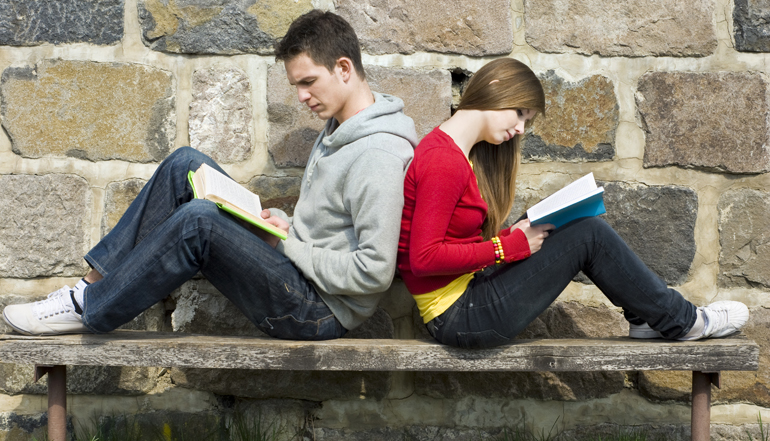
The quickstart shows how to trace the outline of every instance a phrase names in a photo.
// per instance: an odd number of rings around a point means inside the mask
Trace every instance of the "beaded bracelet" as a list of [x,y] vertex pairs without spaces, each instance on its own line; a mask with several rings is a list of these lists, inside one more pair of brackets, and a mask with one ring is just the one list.
[[496,236],[491,239],[493,243],[494,247],[495,257],[495,263],[498,264],[505,262],[505,258],[502,244],[498,236]]

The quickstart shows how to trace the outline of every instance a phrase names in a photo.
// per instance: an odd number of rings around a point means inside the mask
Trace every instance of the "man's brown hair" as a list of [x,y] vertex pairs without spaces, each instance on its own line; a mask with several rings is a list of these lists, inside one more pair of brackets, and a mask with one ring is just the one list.
[[327,12],[315,9],[297,18],[290,26],[286,34],[277,45],[275,53],[276,60],[287,62],[301,54],[307,54],[316,64],[324,66],[331,72],[339,58],[346,57],[350,59],[360,79],[365,80],[365,73],[361,59],[360,45],[356,33],[347,21],[341,17],[331,12]]

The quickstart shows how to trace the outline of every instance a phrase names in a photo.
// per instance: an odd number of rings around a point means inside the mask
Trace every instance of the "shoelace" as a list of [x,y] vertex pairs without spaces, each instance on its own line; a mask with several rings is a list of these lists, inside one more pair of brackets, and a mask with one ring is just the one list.
[[70,312],[70,305],[65,300],[67,295],[69,295],[70,289],[67,285],[51,293],[48,296],[45,300],[35,302],[32,308],[32,312],[36,315],[38,320],[41,320],[61,313]]
[[706,322],[704,328],[703,336],[709,336],[715,333],[715,331],[723,329],[728,325],[729,321],[728,312],[727,308],[721,307],[704,309],[703,308],[704,318]]

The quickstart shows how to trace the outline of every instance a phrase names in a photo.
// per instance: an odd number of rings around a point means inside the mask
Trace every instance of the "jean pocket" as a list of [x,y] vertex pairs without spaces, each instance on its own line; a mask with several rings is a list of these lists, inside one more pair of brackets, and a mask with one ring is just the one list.
[[492,329],[476,332],[456,332],[457,346],[466,349],[478,349],[495,347],[509,343],[511,339],[500,334]]
[[261,330],[270,336],[276,338],[296,340],[323,340],[342,337],[347,331],[341,326],[336,318],[332,315],[316,320],[305,321],[297,320],[293,315],[285,315],[287,316],[272,318],[265,318],[259,326]]

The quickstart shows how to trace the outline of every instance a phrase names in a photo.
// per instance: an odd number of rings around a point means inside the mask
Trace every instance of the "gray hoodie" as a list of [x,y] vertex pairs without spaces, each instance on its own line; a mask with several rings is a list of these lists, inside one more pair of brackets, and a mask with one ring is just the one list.
[[[324,130],[316,140],[306,167],[288,238],[280,242],[277,249],[290,259],[308,280],[312,282],[322,298],[345,328],[354,329],[374,313],[379,301],[389,286],[394,274],[403,203],[403,182],[405,171],[413,156],[413,151],[418,141],[412,119],[403,114],[403,101],[396,97],[374,93],[375,103],[339,125],[334,118],[328,120]],[[271,210],[274,214],[285,217],[281,210]]]

